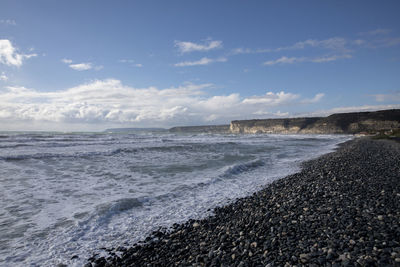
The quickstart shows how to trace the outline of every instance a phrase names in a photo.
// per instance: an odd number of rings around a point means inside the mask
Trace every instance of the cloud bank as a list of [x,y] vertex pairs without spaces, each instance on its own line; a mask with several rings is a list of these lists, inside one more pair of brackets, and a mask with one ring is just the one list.
[[286,113],[271,111],[275,108],[284,108],[288,106],[311,104],[319,101],[323,95],[319,93],[311,99],[303,98],[301,95],[283,92],[268,92],[262,96],[242,97],[236,93],[225,95],[208,96],[208,90],[213,87],[212,84],[196,84],[188,83],[178,87],[159,89],[154,87],[144,88],[135,88],[123,85],[119,80],[109,79],[95,81],[61,91],[49,92],[43,92],[23,87],[7,87],[0,92],[0,101],[2,105],[0,112],[0,124],[4,126],[18,122],[37,122],[41,125],[51,124],[62,125],[85,124],[92,128],[102,129],[108,125],[126,125],[138,127],[157,126],[171,127],[176,125],[226,123],[231,120],[256,118],[262,115],[279,116]]

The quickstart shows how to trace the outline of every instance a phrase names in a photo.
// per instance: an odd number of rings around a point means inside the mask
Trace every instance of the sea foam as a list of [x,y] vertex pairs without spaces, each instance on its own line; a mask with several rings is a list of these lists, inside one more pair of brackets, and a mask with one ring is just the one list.
[[61,134],[53,133],[31,134],[1,134],[0,141],[0,242],[0,263],[16,266],[34,265],[47,266],[63,263],[79,267],[94,253],[102,253],[101,247],[115,247],[129,245],[144,239],[147,235],[160,227],[168,227],[175,223],[181,223],[191,218],[202,218],[212,214],[213,208],[252,193],[275,180],[297,171],[301,162],[331,151],[338,143],[348,140],[350,136],[330,135],[183,135],[164,133],[123,134]]

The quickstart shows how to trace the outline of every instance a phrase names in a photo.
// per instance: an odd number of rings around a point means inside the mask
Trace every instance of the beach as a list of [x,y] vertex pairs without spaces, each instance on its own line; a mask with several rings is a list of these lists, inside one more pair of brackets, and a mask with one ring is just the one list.
[[0,261],[15,266],[55,266],[61,263],[70,266],[83,266],[92,255],[107,256],[103,248],[129,247],[143,240],[161,227],[170,229],[173,224],[182,224],[191,219],[201,220],[213,215],[214,208],[231,204],[236,200],[253,194],[274,181],[299,171],[301,163],[333,151],[339,144],[351,139],[350,135],[243,135],[221,134],[187,134],[145,131],[140,133],[27,133],[3,134],[0,139],[0,193],[2,204],[0,208]]
[[276,181],[250,196],[239,199],[228,205],[216,208],[213,215],[201,220],[190,220],[182,224],[175,224],[171,229],[156,231],[144,241],[130,247],[104,248],[110,256],[100,257],[95,255],[88,260],[87,266],[293,266],[395,266],[400,264],[400,144],[393,141],[360,138],[343,143],[336,151],[303,163],[301,171]]

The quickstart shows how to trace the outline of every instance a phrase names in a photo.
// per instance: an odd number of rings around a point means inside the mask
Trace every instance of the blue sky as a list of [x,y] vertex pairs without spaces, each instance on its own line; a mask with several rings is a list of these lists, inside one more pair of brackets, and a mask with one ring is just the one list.
[[180,125],[222,124],[237,119],[327,115],[336,112],[375,110],[400,107],[400,2],[394,1],[13,1],[3,0],[0,4],[0,130],[60,130],[64,131],[99,130],[110,127],[169,127]]

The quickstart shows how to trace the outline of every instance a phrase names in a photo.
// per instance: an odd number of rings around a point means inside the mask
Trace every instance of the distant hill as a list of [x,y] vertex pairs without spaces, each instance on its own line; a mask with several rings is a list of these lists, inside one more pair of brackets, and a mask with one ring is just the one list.
[[398,129],[400,128],[400,109],[393,109],[371,112],[365,112],[343,113],[333,114],[327,117],[294,118],[276,119],[246,120],[240,120],[232,121],[230,125],[230,131],[233,133],[274,133],[293,134],[297,133],[304,134],[353,134],[365,132],[366,133],[375,133],[380,131]]
[[205,126],[190,126],[174,127],[170,129],[169,128],[169,132],[176,133],[229,133],[230,131],[229,129],[230,125],[207,125]]
[[168,131],[167,129],[161,128],[110,128],[112,129],[107,129],[103,131],[106,132],[117,133],[134,132],[161,132]]
[[104,130],[107,132],[119,133],[126,132],[163,132],[168,131],[172,133],[265,133],[288,134],[348,134],[367,133],[371,134],[383,131],[395,130],[400,129],[400,109],[394,109],[371,112],[364,112],[342,113],[333,114],[327,117],[282,118],[280,119],[269,119],[237,120],[233,121],[228,125],[183,126],[175,127],[169,129],[159,128],[117,128]]

